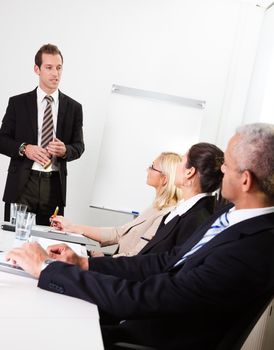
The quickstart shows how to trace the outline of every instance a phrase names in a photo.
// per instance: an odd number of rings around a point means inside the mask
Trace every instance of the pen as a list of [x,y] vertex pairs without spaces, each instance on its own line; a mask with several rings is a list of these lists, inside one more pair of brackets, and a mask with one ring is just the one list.
[[51,219],[53,219],[57,216],[59,209],[59,208],[60,207],[56,206],[55,210],[51,218],[50,219],[50,226],[53,226],[53,220]]
[[54,219],[57,215],[59,210],[59,208],[60,207],[56,206],[53,216]]

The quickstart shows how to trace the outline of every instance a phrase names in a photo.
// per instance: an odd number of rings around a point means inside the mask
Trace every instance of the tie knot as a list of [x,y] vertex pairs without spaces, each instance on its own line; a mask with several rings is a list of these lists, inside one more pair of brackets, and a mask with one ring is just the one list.
[[225,228],[226,227],[229,225],[228,214],[228,212],[226,212],[222,214],[219,218],[219,220],[220,226]]
[[45,98],[48,103],[54,102],[53,101],[53,97],[49,95],[46,95]]

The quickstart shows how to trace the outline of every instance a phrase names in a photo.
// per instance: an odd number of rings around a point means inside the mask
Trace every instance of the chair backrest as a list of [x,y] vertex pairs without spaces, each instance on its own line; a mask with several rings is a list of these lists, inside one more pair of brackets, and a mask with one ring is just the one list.
[[272,300],[273,298],[273,293],[265,298],[255,307],[252,304],[252,310],[246,313],[234,323],[232,327],[227,331],[225,335],[222,339],[217,346],[215,350],[240,350],[245,341],[256,324]]
[[[274,293],[273,293],[261,298],[258,303],[254,307],[254,305],[234,323],[232,327],[229,328],[221,340],[216,346],[215,350],[241,350],[242,346],[252,330],[268,306],[273,299]],[[149,350],[156,350],[155,348],[134,344],[119,342],[114,345],[113,349],[120,349]]]

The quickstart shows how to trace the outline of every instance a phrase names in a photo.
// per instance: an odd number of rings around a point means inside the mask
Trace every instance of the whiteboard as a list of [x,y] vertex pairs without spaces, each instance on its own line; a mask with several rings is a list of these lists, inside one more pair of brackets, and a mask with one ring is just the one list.
[[127,212],[140,212],[151,204],[155,195],[155,190],[146,185],[146,169],[161,152],[168,151],[184,154],[191,145],[199,141],[201,125],[205,102],[182,98],[170,95],[129,88],[118,89],[114,86],[110,96],[108,112],[104,129],[97,168],[94,183],[92,189],[91,206]]

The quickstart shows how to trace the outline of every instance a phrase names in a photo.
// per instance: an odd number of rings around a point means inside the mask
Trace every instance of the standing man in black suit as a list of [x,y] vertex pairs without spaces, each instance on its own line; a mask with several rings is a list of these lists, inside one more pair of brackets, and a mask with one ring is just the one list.
[[[185,244],[177,247],[170,252],[117,258],[101,257],[88,259],[78,256],[65,245],[48,247],[48,254],[37,244],[26,244],[9,252],[6,258],[15,261],[27,271],[39,279],[38,286],[47,290],[76,297],[97,304],[101,315],[101,325],[105,349],[110,349],[115,341],[126,341],[155,347],[159,349],[211,350],[216,348],[219,342],[240,317],[249,323],[255,313],[273,297],[274,291],[274,125],[258,123],[240,127],[230,141],[226,150],[222,170],[224,174],[222,185],[222,196],[232,203],[213,216],[197,229]],[[123,322],[110,324],[110,317]],[[48,261],[48,257],[60,259]]]
[[83,133],[82,128],[83,119],[82,106],[76,101],[57,90],[61,79],[63,64],[63,57],[57,46],[48,44],[41,47],[35,57],[34,71],[39,77],[39,86],[33,91],[18,95],[10,98],[0,131],[0,153],[11,157],[3,200],[5,204],[5,221],[9,221],[10,213],[10,203],[15,202],[27,204],[29,211],[36,213],[36,224],[48,225],[50,217],[58,205],[59,213],[63,213],[66,202],[66,190],[67,162],[79,158],[84,151]]

